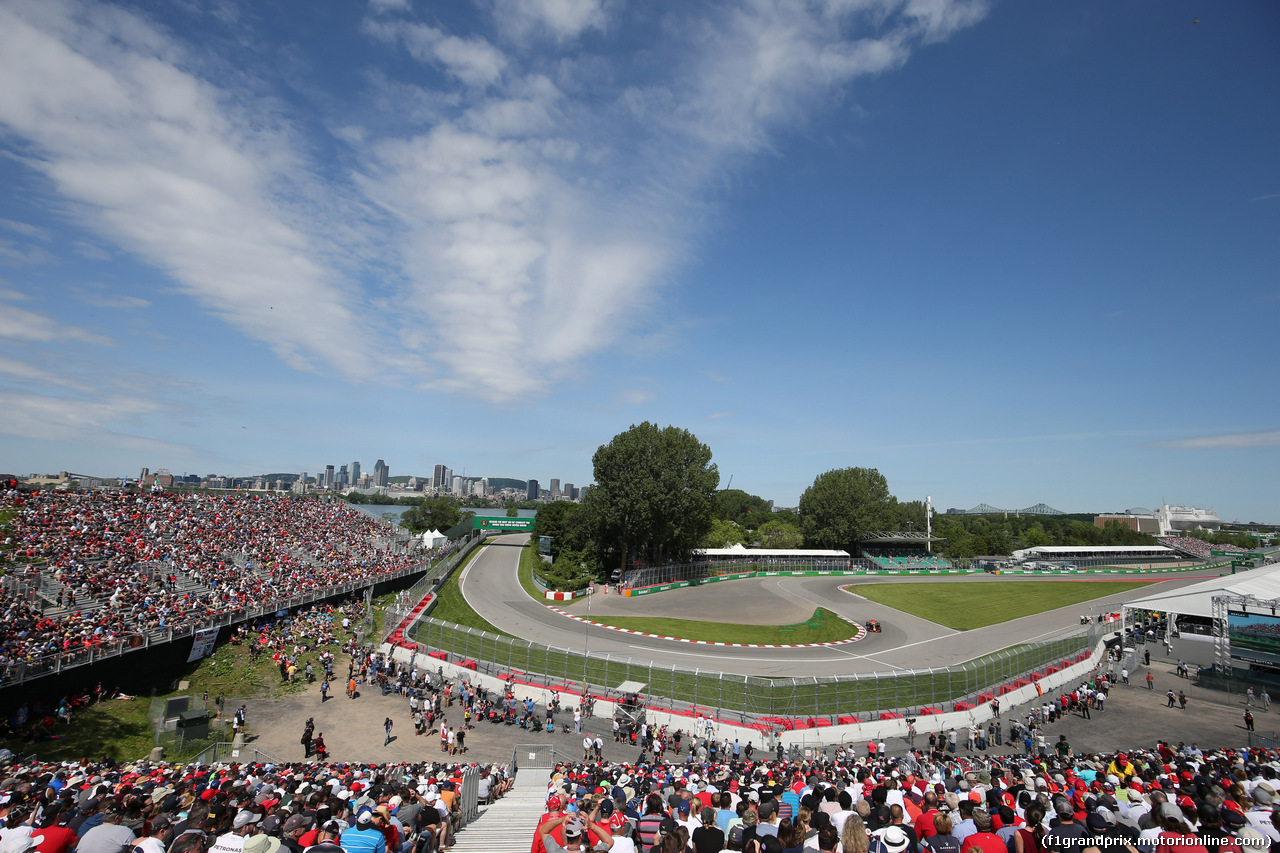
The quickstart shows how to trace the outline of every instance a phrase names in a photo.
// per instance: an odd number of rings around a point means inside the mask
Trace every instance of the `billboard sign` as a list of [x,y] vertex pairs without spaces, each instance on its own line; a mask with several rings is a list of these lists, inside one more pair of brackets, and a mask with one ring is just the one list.
[[473,521],[474,525],[473,529],[504,532],[532,532],[535,522],[535,518],[501,517],[475,517]]
[[1271,665],[1280,665],[1280,616],[1275,616],[1239,611],[1228,611],[1228,634],[1232,657],[1250,662]]

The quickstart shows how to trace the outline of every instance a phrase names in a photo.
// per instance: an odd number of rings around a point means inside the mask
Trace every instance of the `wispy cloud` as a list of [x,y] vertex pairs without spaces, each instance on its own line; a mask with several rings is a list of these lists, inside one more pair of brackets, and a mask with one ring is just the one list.
[[734,416],[737,413],[730,411],[716,412],[708,416],[707,420],[718,420]]
[[44,241],[48,241],[50,237],[49,233],[44,229],[30,224],[13,220],[0,218],[0,228],[12,231],[30,239],[36,239]]
[[[286,364],[301,369],[468,394],[502,404],[540,395],[605,348],[625,346],[660,305],[660,292],[705,226],[712,191],[844,93],[849,82],[898,67],[916,50],[982,18],[986,4],[963,0],[759,0],[725,7],[657,6],[647,27],[652,43],[625,41],[627,6],[605,0],[487,0],[493,24],[485,33],[452,31],[438,19],[418,20],[411,2],[373,0],[362,33],[390,54],[405,54],[438,74],[401,74],[397,55],[368,69],[363,113],[325,126],[324,146],[345,145],[342,172],[315,161],[314,122],[282,110],[251,70],[228,69],[199,43],[184,43],[142,15],[109,5],[54,0],[10,0],[0,13],[0,127],[23,143],[24,162],[44,175],[77,217],[108,242],[162,270],[203,309],[271,347]],[[608,42],[609,56],[593,53],[587,33]],[[10,246],[15,260],[33,259],[29,251]]]
[[140,17],[110,6],[21,1],[0,5],[0,75],[9,83],[0,90],[0,123],[33,143],[29,164],[45,174],[88,224],[168,273],[206,309],[273,347],[291,365],[309,370],[322,361],[328,370],[366,377],[375,372],[369,352],[344,347],[340,357],[321,343],[358,331],[363,326],[338,273],[317,260],[325,255],[306,227],[321,229],[325,223],[291,208],[285,197],[301,195],[306,174],[290,154],[288,139],[250,139],[249,123],[229,104],[227,94],[183,69],[185,49]]
[[1210,436],[1192,437],[1153,442],[1152,446],[1165,448],[1180,449],[1231,450],[1275,446],[1280,446],[1280,429],[1224,434]]
[[98,333],[75,325],[61,323],[45,315],[9,304],[0,313],[0,339],[6,339],[25,342],[44,342],[71,341],[108,346],[112,345],[112,340]]
[[652,391],[645,389],[633,389],[624,389],[619,395],[619,399],[626,405],[635,406],[647,403],[653,400],[656,395]]

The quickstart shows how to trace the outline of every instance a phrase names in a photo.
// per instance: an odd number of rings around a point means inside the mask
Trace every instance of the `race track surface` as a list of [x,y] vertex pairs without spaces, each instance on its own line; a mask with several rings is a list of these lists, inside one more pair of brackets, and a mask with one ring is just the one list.
[[[773,649],[710,647],[646,637],[585,625],[558,614],[528,596],[517,580],[518,559],[527,534],[497,537],[464,569],[459,586],[470,606],[491,623],[516,636],[539,643],[598,654],[604,653],[677,666],[764,676],[808,676],[948,666],[1018,644],[1049,638],[1078,625],[1080,615],[1151,594],[1150,586],[974,630],[959,632],[843,591],[840,587],[870,583],[925,583],[958,579],[954,576],[906,577],[829,576],[754,578],[637,597],[596,594],[589,601],[579,600],[565,608],[579,616],[653,616],[735,623],[788,624],[806,620],[816,607],[825,607],[860,624],[873,617],[883,624],[883,633],[869,634],[857,643],[831,648]],[[1014,582],[1047,578],[976,575],[963,577],[965,583]],[[1181,575],[1161,583],[1162,590],[1188,584],[1218,573]],[[1079,580],[1103,580],[1108,576],[1082,575]],[[1140,575],[1119,575],[1115,579],[1138,580]]]

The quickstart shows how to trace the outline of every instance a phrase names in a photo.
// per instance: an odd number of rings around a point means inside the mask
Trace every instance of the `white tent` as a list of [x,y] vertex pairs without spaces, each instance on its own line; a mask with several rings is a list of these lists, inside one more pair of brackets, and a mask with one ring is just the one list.
[[1127,602],[1124,606],[1131,609],[1148,610],[1212,619],[1213,615],[1212,598],[1218,595],[1250,595],[1260,600],[1280,599],[1280,563],[1248,571],[1242,574],[1221,576],[1178,588],[1157,592],[1150,596]]
[[442,544],[447,541],[447,537],[435,529],[424,532],[420,535],[420,541],[425,549],[432,550],[438,547]]

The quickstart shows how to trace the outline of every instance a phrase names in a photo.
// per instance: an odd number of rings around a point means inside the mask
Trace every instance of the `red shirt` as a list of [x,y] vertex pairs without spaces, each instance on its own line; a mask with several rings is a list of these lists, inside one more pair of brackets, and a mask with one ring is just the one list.
[[939,814],[938,810],[935,808],[920,814],[919,818],[913,823],[913,827],[916,831],[917,836],[921,841],[938,833],[934,823],[934,817]]
[[39,830],[34,834],[43,835],[43,841],[35,848],[40,853],[63,853],[76,843],[77,836],[73,831],[64,826],[52,826]]
[[998,836],[989,832],[979,832],[967,837],[962,844],[961,853],[972,850],[982,853],[1007,853],[1008,849],[1004,841]]

